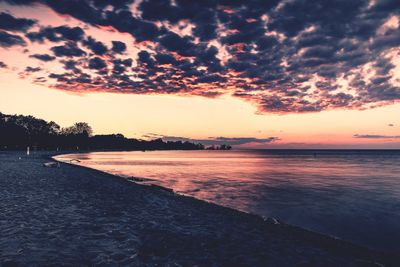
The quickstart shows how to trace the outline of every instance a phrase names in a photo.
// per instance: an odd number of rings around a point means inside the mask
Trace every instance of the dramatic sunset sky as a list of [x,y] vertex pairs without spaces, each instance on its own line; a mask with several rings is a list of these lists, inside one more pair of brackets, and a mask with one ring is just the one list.
[[31,115],[68,126],[77,121],[89,122],[96,134],[121,133],[128,137],[200,140],[205,143],[222,142],[244,147],[273,148],[400,148],[400,0],[247,0],[209,0],[201,1],[179,0],[47,0],[0,0],[0,113]]

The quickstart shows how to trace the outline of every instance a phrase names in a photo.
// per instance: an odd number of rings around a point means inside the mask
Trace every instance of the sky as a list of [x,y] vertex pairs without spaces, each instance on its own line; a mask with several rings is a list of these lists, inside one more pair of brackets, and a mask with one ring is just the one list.
[[56,122],[65,127],[77,121],[89,122],[96,134],[121,133],[128,137],[149,139],[184,140],[213,144],[229,144],[239,147],[266,148],[400,148],[400,3],[396,0],[318,0],[314,1],[298,0],[208,0],[202,1],[180,0],[47,0],[0,0],[0,113],[31,115]]

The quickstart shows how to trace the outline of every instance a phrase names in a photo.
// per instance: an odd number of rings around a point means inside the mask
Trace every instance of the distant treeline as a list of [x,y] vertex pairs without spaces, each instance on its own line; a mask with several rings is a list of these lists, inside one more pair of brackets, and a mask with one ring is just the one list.
[[149,141],[127,138],[121,134],[99,135],[93,135],[92,129],[88,123],[83,122],[79,122],[70,127],[62,128],[56,123],[52,121],[48,122],[31,116],[13,115],[7,115],[0,113],[0,150],[18,150],[25,149],[29,146],[32,149],[45,150],[133,150],[191,150],[214,149],[220,149],[224,150],[231,149],[230,145],[213,146],[205,148],[204,145],[189,142],[175,141],[164,141],[160,138]]

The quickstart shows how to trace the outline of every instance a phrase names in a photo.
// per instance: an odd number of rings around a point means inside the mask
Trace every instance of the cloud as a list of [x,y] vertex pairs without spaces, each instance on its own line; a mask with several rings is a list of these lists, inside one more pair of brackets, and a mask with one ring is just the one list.
[[356,138],[371,139],[396,139],[400,138],[400,136],[398,136],[380,135],[363,134],[356,134],[352,137]]
[[101,42],[96,40],[90,36],[85,40],[84,39],[83,44],[91,50],[94,54],[99,55],[104,55],[108,50],[108,48]]
[[[243,1],[153,1],[145,0],[136,2],[129,0],[102,1],[68,0],[50,1],[9,0],[5,2],[19,6],[40,3],[66,18],[73,18],[79,22],[79,28],[63,25],[53,27],[36,24],[36,31],[25,33],[30,42],[50,43],[55,57],[73,58],[80,63],[73,66],[64,64],[64,73],[51,75],[48,84],[59,89],[71,91],[82,90],[85,86],[85,92],[96,91],[119,92],[137,94],[173,94],[212,97],[230,95],[256,105],[259,113],[288,113],[317,112],[334,109],[365,109],[400,102],[400,82],[396,70],[399,66],[400,48],[399,4],[394,0],[375,1],[365,0],[307,1],[303,0]],[[122,42],[113,37],[113,41],[102,42],[84,33],[92,26],[99,30],[109,30],[131,38],[131,42]],[[3,31],[0,35],[0,46],[27,45],[22,37]],[[9,14],[14,22],[5,27],[19,29],[20,19],[26,20],[25,25],[31,18],[15,18]],[[100,65],[93,61],[93,55],[102,59]],[[133,61],[128,65],[120,63],[128,57]],[[101,71],[85,71],[101,66]],[[90,85],[87,80],[95,81],[98,86]]]
[[7,64],[2,61],[0,61],[0,68],[7,68],[8,67]]
[[122,52],[126,51],[126,44],[122,42],[118,41],[112,41],[112,51],[114,51],[116,53],[124,53]]
[[64,45],[51,47],[53,48],[49,49],[52,50],[54,54],[58,57],[79,57],[87,54],[74,43],[73,42],[69,42]]
[[387,125],[390,127],[394,127],[395,125],[391,123]]
[[18,35],[14,35],[4,31],[0,31],[0,46],[8,48],[6,47],[19,46],[25,46],[26,44],[26,43],[23,39],[23,38]]
[[215,138],[211,138],[212,142],[217,142],[220,144],[239,145],[247,144],[252,143],[264,144],[268,143],[272,143],[276,141],[281,140],[277,137],[260,138],[248,137],[236,137],[232,138],[226,137],[217,137]]
[[117,59],[112,61],[114,66],[113,67],[113,72],[119,74],[121,74],[126,71],[127,67],[131,67],[132,65],[133,60],[129,58],[128,59],[120,60],[122,59]]
[[38,72],[42,70],[40,67],[34,67],[28,66],[25,68],[25,72],[31,73]]
[[[86,18],[85,21],[91,24],[98,25],[98,24],[103,25],[111,26],[117,30],[123,33],[128,33],[132,35],[137,42],[146,41],[151,41],[156,39],[161,34],[160,30],[154,23],[143,20],[134,16],[127,5],[126,9],[119,10],[115,12],[109,11],[104,12],[104,16],[101,11],[100,13],[101,17],[96,17],[96,19],[90,18]],[[91,10],[90,12],[98,13],[98,10]]]
[[35,20],[22,18],[16,18],[13,16],[7,13],[1,12],[0,15],[0,29],[10,31],[19,31],[23,32],[33,26],[36,22]]
[[281,139],[277,137],[260,138],[250,137],[210,137],[206,139],[195,139],[182,137],[170,136],[166,136],[154,133],[150,133],[143,136],[144,138],[149,139],[161,138],[165,141],[185,141],[197,143],[201,143],[204,145],[220,145],[224,144],[229,145],[244,145],[252,143],[262,144],[266,144],[275,142]]
[[42,61],[48,62],[49,61],[53,61],[56,57],[46,54],[34,54],[30,56],[30,57],[38,59]]
[[89,60],[89,68],[94,69],[101,69],[106,67],[107,66],[105,62],[105,61],[98,57],[94,57]]
[[62,26],[54,27],[43,27],[37,32],[28,32],[26,36],[33,42],[44,42],[44,40],[48,40],[53,42],[66,41],[79,41],[83,39],[84,35],[84,31],[79,27],[71,27],[63,25]]
[[10,4],[17,5],[30,5],[38,1],[36,0],[6,0],[4,1]]
[[197,83],[209,83],[218,82],[222,82],[226,81],[226,78],[217,74],[209,74],[211,75],[206,75],[198,77],[196,80]]
[[195,46],[190,37],[186,36],[182,37],[175,33],[171,32],[170,32],[158,38],[159,43],[168,50],[172,52],[175,52],[182,56],[191,56],[195,55],[193,50]]

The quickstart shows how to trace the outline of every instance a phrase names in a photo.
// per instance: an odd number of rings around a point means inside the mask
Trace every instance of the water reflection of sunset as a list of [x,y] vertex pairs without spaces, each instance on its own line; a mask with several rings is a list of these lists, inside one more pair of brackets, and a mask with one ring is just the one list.
[[[391,240],[383,240],[380,232],[374,229],[377,218],[386,218],[379,224],[384,224],[393,233],[399,230],[397,222],[400,210],[394,208],[393,203],[400,203],[400,186],[398,178],[399,168],[397,163],[400,158],[400,153],[396,151],[374,151],[272,150],[244,150],[242,151],[161,151],[139,152],[100,152],[59,156],[60,161],[75,158],[82,160],[78,164],[126,177],[136,177],[140,183],[161,185],[180,193],[244,211],[266,216],[273,216],[300,226],[374,246],[367,241],[372,237],[382,241],[381,245],[390,246],[394,244],[394,237],[386,237]],[[354,228],[352,234],[344,229]]]

